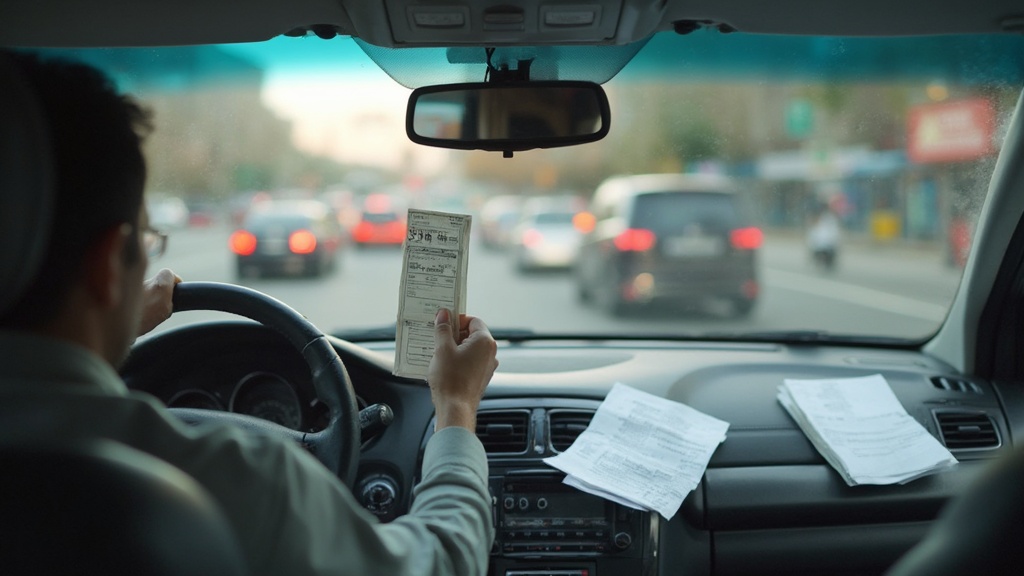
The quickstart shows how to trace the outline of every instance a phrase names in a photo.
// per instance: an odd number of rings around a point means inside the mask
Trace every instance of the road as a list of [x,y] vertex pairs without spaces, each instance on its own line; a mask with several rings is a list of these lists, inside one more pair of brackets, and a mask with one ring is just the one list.
[[[844,247],[836,270],[827,274],[812,267],[798,238],[768,234],[760,258],[762,296],[751,317],[740,320],[715,312],[664,311],[617,319],[578,302],[570,273],[518,274],[507,255],[472,245],[468,286],[468,309],[496,328],[528,328],[538,332],[618,334],[678,334],[813,329],[842,334],[865,334],[918,338],[933,332],[940,324],[957,289],[961,271],[946,266],[940,254],[933,251],[854,245]],[[402,252],[398,249],[347,249],[336,272],[327,277],[247,279],[243,283],[288,303],[325,331],[380,327],[395,322]],[[166,255],[151,264],[151,271],[166,265],[187,280],[236,282],[233,258],[227,248],[228,228],[212,228],[173,231]],[[229,316],[205,312],[178,313],[162,327]]]

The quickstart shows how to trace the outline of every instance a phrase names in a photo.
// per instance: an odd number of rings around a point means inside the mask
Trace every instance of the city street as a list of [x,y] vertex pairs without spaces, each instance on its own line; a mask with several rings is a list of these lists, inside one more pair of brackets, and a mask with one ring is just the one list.
[[[708,311],[664,311],[617,319],[578,301],[570,273],[522,274],[516,271],[507,253],[486,250],[476,243],[471,248],[468,288],[468,311],[485,319],[494,329],[528,328],[539,333],[580,334],[687,334],[812,329],[823,329],[836,334],[867,334],[917,338],[933,333],[942,320],[959,284],[960,270],[947,266],[939,252],[849,243],[841,251],[835,271],[819,271],[810,263],[799,237],[768,235],[761,253],[761,298],[750,318],[734,319],[712,308]],[[286,302],[327,332],[382,327],[395,322],[402,251],[390,248],[357,249],[349,246],[343,253],[337,271],[323,278],[248,278],[242,283]],[[187,280],[237,282],[233,256],[228,249],[229,228],[214,227],[173,231],[166,256],[151,264],[150,274],[159,267],[169,267]],[[203,312],[177,313],[162,329],[196,321],[229,316]]]

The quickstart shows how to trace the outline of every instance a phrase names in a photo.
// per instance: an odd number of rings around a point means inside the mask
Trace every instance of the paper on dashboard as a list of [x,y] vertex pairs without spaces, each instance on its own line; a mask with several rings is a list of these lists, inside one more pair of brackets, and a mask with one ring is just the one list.
[[777,398],[822,455],[840,474],[848,485],[905,483],[922,476],[946,470],[956,465],[957,461],[947,449],[905,410],[882,375],[874,375],[866,377],[810,380],[785,379]]
[[565,483],[582,490],[632,507],[656,511],[668,520],[672,518],[688,493],[697,486],[715,449],[724,441],[729,424],[680,403],[664,399],[618,383],[613,387],[587,427],[566,451],[556,456],[545,459],[546,463],[567,473]]
[[466,283],[471,222],[469,215],[410,209],[407,218],[407,235],[403,251],[403,261],[396,328],[396,353],[394,374],[403,377],[426,378],[434,347],[434,319],[438,309],[445,308],[453,314],[454,323],[458,314],[465,313]]

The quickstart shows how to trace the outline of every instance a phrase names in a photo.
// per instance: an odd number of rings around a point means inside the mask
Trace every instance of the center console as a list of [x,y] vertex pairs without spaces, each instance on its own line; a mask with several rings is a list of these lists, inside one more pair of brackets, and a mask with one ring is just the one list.
[[[487,453],[492,514],[495,537],[490,551],[489,576],[651,576],[657,574],[659,515],[635,509],[581,491],[564,483],[565,474],[545,463],[545,459],[564,452],[587,427],[600,404],[598,400],[573,398],[509,398],[482,400],[477,417],[476,433]],[[425,434],[421,454],[434,428],[432,421]]]
[[496,536],[493,544],[490,572],[491,576],[600,576],[653,574],[657,525],[657,515],[633,509],[580,491],[563,483],[564,474],[547,467],[492,466],[490,482]]

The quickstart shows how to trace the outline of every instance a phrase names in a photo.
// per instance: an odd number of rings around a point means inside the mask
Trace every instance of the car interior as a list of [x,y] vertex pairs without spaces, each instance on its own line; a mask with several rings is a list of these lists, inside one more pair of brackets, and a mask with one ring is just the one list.
[[[1011,87],[1004,118],[992,132],[992,166],[980,176],[985,196],[971,225],[973,239],[954,294],[935,325],[910,338],[865,329],[854,336],[807,329],[688,332],[494,330],[500,365],[480,405],[477,432],[487,451],[496,538],[490,551],[491,576],[830,574],[1018,574],[1024,571],[1024,469],[1015,436],[1024,430],[1024,157],[1024,10],[1016,0],[865,2],[653,0],[223,0],[211,2],[4,0],[0,46],[22,49],[145,48],[267,42],[284,37],[305,43],[330,43],[353,37],[370,58],[408,89],[450,85],[457,98],[426,102],[455,107],[475,128],[451,133],[413,125],[416,91],[406,118],[413,140],[466,154],[473,148],[512,164],[550,147],[585,151],[597,137],[614,138],[623,104],[600,93],[583,129],[547,133],[551,123],[568,122],[569,104],[554,102],[494,122],[527,126],[517,135],[493,130],[479,138],[482,98],[507,83],[518,91],[568,80],[595,91],[622,79],[613,78],[649,41],[663,63],[686,65],[692,54],[656,43],[697,34],[784,42],[782,55],[805,39],[925,39],[933,53],[957,52],[963,37],[996,47],[963,65],[971,73],[998,75]],[[186,422],[221,422],[298,441],[338,476],[366,508],[384,523],[409,511],[433,417],[430,390],[422,380],[394,376],[394,329],[346,329],[344,316],[323,327],[281,300],[246,286],[188,277],[175,291],[175,312],[214,310],[241,317],[180,324],[138,341],[120,372],[130,388],[157,396]],[[27,455],[4,446],[0,571],[46,553],[28,545],[12,552],[7,536],[30,524],[36,540],[58,548],[79,538],[12,506],[16,493],[60,493],[73,484],[86,493],[61,508],[70,517],[96,516],[97,493],[112,524],[139,525],[117,501],[120,493],[155,504],[142,532],[180,544],[182,566],[161,574],[242,573],[222,520],[197,485],[116,446],[87,445]],[[616,382],[680,403],[730,423],[727,438],[715,451],[699,483],[670,520],[564,486],[564,474],[542,461],[571,447]],[[905,410],[958,459],[956,468],[901,484],[848,486],[776,399],[782,380],[856,377],[881,373]],[[9,71],[0,66],[0,264],[0,311],[9,306],[35,273],[46,233],[51,180],[44,133],[30,96]],[[922,77],[943,73],[927,63],[906,63],[895,51],[871,61],[881,78],[912,68]],[[114,571],[139,569],[92,537],[79,553]],[[868,64],[852,58],[833,71],[838,79]],[[725,51],[706,60],[727,67],[738,52]],[[127,476],[126,490],[111,490],[106,478]],[[58,573],[61,568],[43,565],[25,573]],[[442,48],[447,61],[419,57]],[[771,311],[771,300],[760,300],[755,315]],[[197,557],[212,559],[209,567],[188,564]],[[260,417],[260,410],[275,412],[275,423]],[[818,43],[825,52],[840,44]]]

